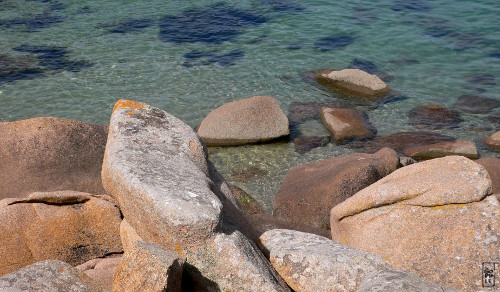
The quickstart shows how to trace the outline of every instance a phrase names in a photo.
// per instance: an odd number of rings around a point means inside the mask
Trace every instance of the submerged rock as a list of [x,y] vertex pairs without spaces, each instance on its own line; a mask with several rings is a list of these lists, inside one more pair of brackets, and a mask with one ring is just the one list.
[[342,93],[369,98],[373,98],[389,92],[390,89],[378,76],[370,74],[358,69],[345,69],[340,71],[331,71],[328,73],[319,73],[315,76],[318,83],[329,89]]
[[321,111],[321,118],[323,123],[331,134],[335,142],[339,143],[354,139],[362,140],[374,137],[376,135],[377,131],[370,122],[367,113],[354,109],[330,108],[323,108]]
[[454,106],[457,109],[468,113],[479,114],[487,114],[492,110],[500,106],[500,101],[494,99],[471,95],[461,95],[457,100]]
[[198,134],[207,146],[221,146],[240,145],[267,141],[282,137],[289,135],[289,123],[287,118],[283,112],[278,101],[271,97],[265,96],[256,96],[249,98],[227,103],[217,108],[208,114],[206,118],[200,123],[196,130]]
[[318,39],[314,44],[315,48],[320,50],[321,51],[328,51],[345,47],[349,45],[354,42],[354,38],[350,36],[346,35],[332,35],[334,36],[330,36]]
[[329,214],[332,207],[340,203],[357,192],[397,169],[399,162],[398,156],[394,150],[385,148],[374,154],[354,154],[343,157],[337,157],[294,167],[286,175],[282,184],[273,201],[273,214],[277,219],[309,225],[316,228],[329,229]]
[[466,141],[458,140],[459,141],[447,142],[443,142],[435,144],[414,146],[411,146],[405,149],[404,150],[405,155],[418,160],[423,160],[443,157],[453,155],[457,155],[466,157],[472,159],[477,159],[479,156],[478,152],[474,143],[470,141]]
[[458,111],[449,109],[441,105],[435,104],[428,104],[424,105],[418,106],[409,111],[408,116],[410,124],[417,127],[436,129],[447,128],[457,128],[464,120]]
[[74,268],[70,264],[57,260],[45,260],[23,268],[13,273],[5,275],[0,278],[0,290],[5,291],[64,291],[87,292],[96,292],[100,290],[92,284],[91,279],[82,272]]
[[331,210],[331,228],[333,240],[380,256],[395,268],[414,272],[425,278],[453,288],[471,291],[480,289],[480,280],[477,276],[481,263],[500,256],[498,246],[500,205],[495,196],[491,196],[491,181],[486,170],[481,166],[466,158],[458,156],[448,156],[403,167],[352,196]]
[[493,74],[485,73],[480,73],[478,74],[472,75],[468,77],[467,78],[466,80],[471,83],[475,84],[488,85],[496,85],[496,79],[494,75]]
[[0,122],[0,151],[0,199],[10,197],[24,197],[35,191],[56,191],[69,189],[79,191],[100,194],[104,193],[100,175],[107,135],[107,127],[75,121],[53,118],[43,117],[11,122]]
[[[46,259],[59,259],[74,265],[78,265],[91,259],[104,256],[108,254],[121,252],[122,248],[119,235],[119,226],[121,221],[120,210],[111,202],[86,194],[65,191],[61,192],[40,194],[36,193],[24,200],[8,199],[0,200],[0,257],[4,259],[0,263],[0,275],[14,271],[19,268]],[[83,197],[89,199],[85,201],[55,200],[51,199],[51,194],[58,198],[66,195],[70,197]]]
[[294,146],[297,153],[304,154],[310,151],[315,148],[320,147],[326,146],[330,141],[330,137],[312,136],[300,136],[298,137],[293,139]]
[[289,113],[288,117],[291,125],[302,123],[311,120],[320,120],[321,116],[321,109],[325,107],[332,108],[349,108],[349,104],[347,102],[340,100],[324,100],[326,101],[310,102],[292,102],[289,107]]
[[394,5],[390,8],[395,11],[412,12],[427,12],[431,10],[432,6],[425,1],[423,0],[395,0],[393,1]]
[[490,148],[496,151],[500,151],[500,130],[489,137],[485,140],[485,144]]
[[264,212],[261,206],[258,201],[251,196],[242,189],[234,185],[230,185],[231,190],[232,192],[238,200],[244,212],[247,216],[249,216],[257,214],[263,214]]

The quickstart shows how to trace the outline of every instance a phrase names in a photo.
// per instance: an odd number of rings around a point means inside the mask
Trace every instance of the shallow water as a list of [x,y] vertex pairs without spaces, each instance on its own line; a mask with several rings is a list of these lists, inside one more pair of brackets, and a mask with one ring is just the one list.
[[[435,102],[452,108],[459,96],[467,94],[500,100],[500,3],[496,1],[409,0],[357,1],[344,1],[340,4],[324,1],[265,0],[228,2],[216,1],[110,1],[0,0],[0,121],[9,121],[47,115],[98,123],[108,123],[112,107],[118,98],[139,100],[164,109],[194,127],[214,108],[226,102],[255,95],[269,95],[278,99],[286,113],[292,103],[343,99],[322,89],[305,77],[308,72],[326,68],[337,69],[356,67],[385,76],[389,85],[407,97],[378,105],[352,105],[367,112],[379,135],[418,130],[408,123],[407,113],[416,106]],[[211,149],[210,158],[225,177],[256,197],[269,211],[272,207],[272,199],[288,169],[298,164],[353,152],[348,145],[329,144],[302,154],[295,151],[293,143],[284,143]],[[491,134],[500,127],[500,111],[500,106],[486,113],[461,113],[465,121],[458,128],[429,130],[463,139],[478,141]],[[307,121],[294,127],[294,134],[329,136],[319,121]],[[479,144],[481,156],[495,156]]]

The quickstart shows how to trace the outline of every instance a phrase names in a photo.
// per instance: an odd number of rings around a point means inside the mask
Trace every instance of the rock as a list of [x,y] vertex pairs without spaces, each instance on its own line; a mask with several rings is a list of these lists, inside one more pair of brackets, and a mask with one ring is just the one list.
[[258,233],[259,237],[264,233],[270,230],[277,229],[284,229],[293,230],[315,234],[324,237],[331,239],[331,234],[330,230],[315,228],[309,225],[298,222],[293,222],[281,220],[274,217],[270,215],[262,213],[264,214],[252,214],[249,218]]
[[101,181],[100,174],[107,134],[107,127],[87,123],[56,118],[43,117],[11,122],[0,122],[0,166],[0,199],[11,197],[21,198],[38,191],[52,191],[73,190],[98,194],[104,193]]
[[378,68],[373,62],[356,58],[351,61],[351,62],[348,67],[350,69],[357,69],[367,72],[365,73],[373,74],[377,76],[382,80],[385,82],[389,82],[394,80],[394,76],[393,76],[388,73],[379,70]]
[[359,286],[359,292],[386,291],[394,291],[417,292],[425,291],[442,292],[447,292],[458,291],[453,289],[442,287],[438,284],[419,277],[415,274],[407,272],[394,270],[384,270],[367,275],[362,280]]
[[354,154],[343,157],[336,157],[312,163],[296,166],[287,173],[281,186],[274,199],[273,206],[273,214],[277,219],[305,224],[319,229],[329,229],[329,215],[331,208],[340,203],[357,192],[397,169],[399,162],[398,156],[394,150],[385,148],[374,154]]
[[403,153],[405,149],[412,147],[434,144],[447,141],[456,141],[453,137],[430,132],[418,131],[412,131],[408,132],[400,132],[385,136],[376,136],[373,140],[363,141],[355,141],[347,145],[356,150],[361,150],[369,152],[375,152],[384,147],[387,147],[393,149],[399,153]]
[[261,206],[257,200],[256,200],[242,189],[234,185],[230,185],[231,190],[235,196],[238,200],[243,209],[244,213],[247,215],[261,214],[264,213]]
[[[46,259],[53,259],[62,260],[74,265],[79,265],[91,259],[104,256],[108,254],[121,252],[122,248],[119,235],[119,226],[121,221],[120,210],[111,202],[94,197],[89,194],[68,191],[51,193],[34,193],[25,200],[7,199],[1,201],[0,207],[0,258],[5,259],[0,262],[0,275],[12,272],[27,265]],[[60,199],[66,195],[71,198],[91,198],[83,202],[67,202],[71,200]],[[58,200],[66,203],[63,204],[54,204]]]
[[401,167],[404,167],[412,164],[417,163],[417,161],[410,157],[402,156],[400,156],[399,159],[399,163]]
[[373,98],[388,93],[390,89],[380,78],[375,75],[370,74],[358,69],[345,69],[340,71],[331,71],[328,73],[320,73],[316,75],[316,80],[322,85],[329,89],[343,93],[368,98]]
[[143,241],[141,237],[140,237],[132,226],[128,223],[126,219],[123,219],[120,225],[120,236],[124,251],[133,250],[139,241]]
[[404,150],[405,155],[409,156],[417,160],[423,160],[436,158],[443,157],[451,155],[457,155],[466,157],[472,159],[477,159],[479,156],[476,147],[474,143],[470,141],[465,141],[460,140],[452,142],[443,142],[435,144],[425,145],[421,145],[413,147],[409,147]]
[[113,284],[113,276],[116,269],[122,259],[122,255],[118,257],[100,258],[91,260],[83,264],[76,267],[79,270],[84,272],[92,281],[95,287],[99,288],[103,291],[111,291]]
[[477,276],[482,262],[487,262],[500,257],[498,246],[499,232],[500,205],[495,196],[491,196],[491,181],[486,170],[478,164],[464,157],[458,156],[447,156],[403,167],[368,187],[333,208],[331,212],[331,228],[333,240],[380,256],[395,268],[414,272],[425,278],[453,288],[474,291],[480,289],[480,277]]
[[461,95],[457,100],[454,106],[457,109],[468,113],[477,114],[487,114],[492,110],[500,106],[500,101],[494,99],[471,95]]
[[360,283],[365,276],[374,272],[390,268],[388,264],[378,257],[334,242],[331,240],[317,235],[296,231],[280,229],[269,230],[261,236],[261,247],[268,253],[272,265],[289,286],[295,291],[357,291]]
[[112,291],[120,292],[123,291],[181,291],[182,272],[184,267],[185,259],[173,252],[168,252],[153,244],[148,244],[140,241],[132,250],[126,252],[122,260],[118,266],[114,275]]
[[498,131],[485,140],[485,144],[490,148],[496,151],[500,151],[500,131]]
[[427,105],[418,106],[409,111],[408,115],[410,124],[417,127],[429,128],[433,129],[450,128],[454,128],[459,127],[459,124],[464,121],[458,111],[452,110],[440,105],[436,104],[425,104]]
[[[482,158],[475,161],[479,164],[484,167],[487,171],[489,175],[492,182],[492,193],[495,194],[500,194],[500,159],[496,158]],[[499,199],[500,200],[500,196],[497,196]]]
[[333,137],[336,142],[341,142],[353,139],[365,139],[370,138],[376,135],[376,129],[372,126],[366,113],[359,110],[353,109],[329,108],[323,108],[321,111],[321,118],[323,123]]
[[330,137],[312,136],[299,136],[293,140],[294,145],[296,153],[304,154],[315,148],[320,147],[326,146],[330,141]]
[[288,120],[282,110],[278,101],[268,96],[256,96],[249,98],[227,103],[210,112],[197,128],[197,133],[207,146],[219,146],[240,145],[252,143],[263,142],[289,135],[289,129]]
[[478,73],[480,74],[471,75],[466,78],[467,81],[474,84],[489,85],[496,85],[496,82],[495,77],[493,74],[485,73]]
[[232,181],[243,183],[263,177],[269,174],[267,170],[260,168],[256,166],[250,166],[243,168],[239,168],[233,169],[229,175],[229,179]]
[[[116,198],[129,225],[144,242],[155,244],[167,251],[172,251],[187,258],[185,274],[194,287],[210,287],[206,289],[286,291],[286,287],[272,269],[255,245],[239,231],[245,228],[238,224],[244,217],[240,206],[224,180],[207,159],[206,150],[196,134],[189,126],[164,111],[139,102],[120,100],[116,105],[111,117],[109,135],[105,153],[102,174],[103,185],[109,194]],[[135,245],[127,243],[126,247]]]
[[321,114],[321,109],[325,107],[332,108],[348,108],[349,106],[348,102],[337,100],[326,100],[328,101],[310,102],[292,102],[289,107],[289,113],[288,117],[291,125],[302,123],[309,120],[320,120]]
[[70,264],[57,260],[44,260],[28,266],[0,278],[0,291],[56,291],[95,292],[99,291],[92,283],[90,278],[80,271],[74,268]]

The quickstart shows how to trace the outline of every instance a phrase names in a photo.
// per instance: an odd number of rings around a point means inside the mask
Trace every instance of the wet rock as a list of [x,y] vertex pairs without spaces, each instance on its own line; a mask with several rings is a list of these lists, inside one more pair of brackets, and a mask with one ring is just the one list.
[[427,12],[431,10],[432,6],[425,1],[421,0],[395,0],[393,1],[394,5],[390,8],[395,11],[410,12]]
[[294,146],[297,153],[304,154],[310,151],[315,148],[320,147],[326,146],[330,141],[330,137],[310,136],[300,136],[298,137],[293,139]]
[[485,144],[490,148],[496,151],[500,151],[500,131],[498,131],[485,140]]
[[476,161],[476,164],[477,163],[484,167],[487,171],[489,175],[492,182],[492,192],[493,194],[497,194],[497,199],[498,197],[500,201],[500,159],[498,158],[481,158]]
[[131,250],[126,252],[122,260],[116,269],[113,281],[113,291],[181,291],[181,282],[185,259],[176,253],[166,251],[156,245],[140,242]]
[[119,235],[119,226],[121,221],[120,210],[111,202],[86,194],[65,191],[52,193],[58,198],[66,194],[71,197],[90,197],[89,201],[79,202],[69,202],[65,200],[61,203],[54,203],[49,194],[32,194],[27,200],[5,199],[1,201],[0,206],[0,257],[4,259],[0,263],[0,275],[12,272],[24,266],[46,259],[56,259],[65,261],[73,265],[79,265],[91,259],[104,256],[108,254],[121,252],[122,248]]
[[385,148],[374,154],[354,154],[343,157],[337,157],[294,167],[286,175],[282,184],[273,201],[273,213],[276,218],[286,221],[302,223],[316,228],[329,229],[329,214],[332,207],[340,203],[357,192],[397,169],[399,162],[398,156],[394,150]]
[[425,104],[427,105],[418,106],[410,110],[408,114],[409,121],[411,125],[422,128],[440,129],[443,128],[455,128],[459,127],[460,123],[464,121],[459,112],[447,108],[441,105],[435,104]]
[[496,85],[496,79],[494,75],[493,74],[485,73],[480,73],[478,74],[472,75],[468,77],[467,78],[466,80],[471,83],[475,84],[488,85]]
[[211,44],[219,44],[228,41],[233,41],[236,37],[242,33],[244,28],[255,27],[268,21],[268,19],[259,13],[248,10],[242,10],[224,2],[219,2],[207,7],[191,9],[186,11],[179,15],[173,15],[162,18],[159,23],[160,32],[158,37],[160,41],[166,42],[183,43],[194,43],[199,42]]
[[113,276],[116,269],[122,259],[122,256],[114,256],[116,257],[100,258],[91,260],[83,264],[76,267],[75,268],[83,272],[91,279],[94,286],[99,288],[103,291],[112,291],[113,281]]
[[346,47],[347,46],[354,42],[354,38],[350,36],[346,35],[332,35],[334,36],[330,36],[321,38],[314,42],[314,47],[319,50],[322,51],[329,51]]
[[323,123],[331,134],[335,142],[339,143],[355,139],[361,140],[371,138],[376,135],[377,131],[370,122],[367,113],[354,109],[330,108],[323,108],[321,111],[321,118]]
[[0,199],[10,197],[24,197],[32,192],[39,191],[75,190],[92,193],[104,193],[100,176],[102,162],[107,136],[107,127],[76,121],[43,117],[11,122],[0,122],[0,129],[0,158]]
[[207,146],[221,146],[240,145],[268,141],[289,135],[289,126],[288,120],[282,110],[278,101],[271,97],[265,96],[255,96],[249,98],[227,103],[215,109],[207,115],[197,128],[197,133]]
[[[189,126],[164,111],[139,102],[120,100],[116,105],[111,117],[109,134],[102,171],[103,184],[108,193],[117,199],[123,214],[130,226],[144,242],[155,244],[167,251],[171,251],[187,258],[184,273],[195,291],[199,287],[215,290],[246,290],[287,291],[286,287],[254,244],[239,231],[244,229],[239,223],[244,217],[237,201],[222,177],[208,161],[206,151],[198,136]],[[125,246],[134,246],[133,242]]]
[[333,240],[380,256],[395,268],[414,272],[425,278],[453,288],[471,291],[480,289],[480,281],[474,272],[480,270],[480,263],[500,256],[498,246],[500,205],[495,196],[491,196],[491,181],[486,170],[478,164],[464,157],[458,156],[449,156],[406,166],[396,171],[357,193],[332,209],[331,214],[331,228]]
[[379,78],[375,75],[370,74],[358,69],[346,69],[339,71],[332,71],[328,73],[320,73],[316,75],[318,83],[329,89],[346,94],[369,98],[373,98],[389,92],[390,88]]
[[97,287],[93,286],[91,279],[82,272],[74,268],[70,264],[57,260],[45,260],[23,268],[13,273],[5,275],[0,278],[0,290],[5,291],[63,291],[90,292],[99,291]]
[[369,274],[391,268],[382,259],[374,255],[336,243],[329,239],[313,234],[281,229],[269,230],[261,236],[261,246],[268,253],[272,265],[291,288],[295,291],[358,291],[361,280]]
[[349,104],[347,102],[339,100],[327,100],[329,101],[309,102],[292,102],[289,107],[289,113],[288,117],[291,125],[302,123],[309,120],[320,120],[321,114],[321,109],[325,107],[340,108],[349,108]]
[[353,142],[347,145],[356,150],[362,150],[371,153],[375,152],[384,147],[391,148],[402,154],[406,148],[439,143],[449,141],[456,141],[453,137],[435,133],[422,131],[410,131],[408,132],[400,132],[385,136],[376,136],[373,140],[358,142]]
[[257,178],[262,177],[268,175],[269,173],[267,170],[260,168],[256,166],[249,166],[249,167],[242,169],[237,168],[232,171],[229,175],[229,179],[232,181],[240,182],[241,183],[245,183],[249,181],[259,179]]
[[109,31],[112,33],[134,33],[140,31],[144,29],[152,26],[156,24],[156,21],[152,19],[146,18],[143,18],[139,19],[132,19],[123,21],[115,24],[107,25],[105,25],[111,27]]
[[466,112],[476,114],[487,114],[492,110],[500,106],[500,102],[494,99],[471,95],[461,95],[457,100],[454,106],[457,109]]
[[413,147],[409,147],[404,150],[405,155],[409,156],[417,160],[424,160],[443,157],[453,155],[457,155],[466,157],[470,159],[477,159],[479,156],[478,152],[474,143],[470,141],[466,141],[458,140],[459,141],[447,142],[443,142],[435,144],[414,146]]
[[238,200],[243,209],[244,212],[247,216],[264,213],[261,206],[257,200],[256,200],[242,189],[234,185],[230,185],[231,190],[232,192]]

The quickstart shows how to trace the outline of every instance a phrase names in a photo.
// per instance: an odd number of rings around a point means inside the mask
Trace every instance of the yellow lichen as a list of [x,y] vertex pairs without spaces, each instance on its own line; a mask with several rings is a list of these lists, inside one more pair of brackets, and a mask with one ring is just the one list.
[[347,244],[348,242],[346,235],[343,235],[342,240],[344,244]]
[[137,110],[141,110],[145,108],[145,104],[141,102],[138,102],[130,100],[121,100],[117,101],[113,109],[113,113],[116,109],[121,108],[119,109]]
[[182,248],[179,244],[176,244],[175,247],[175,251],[180,255],[184,255],[184,252]]

